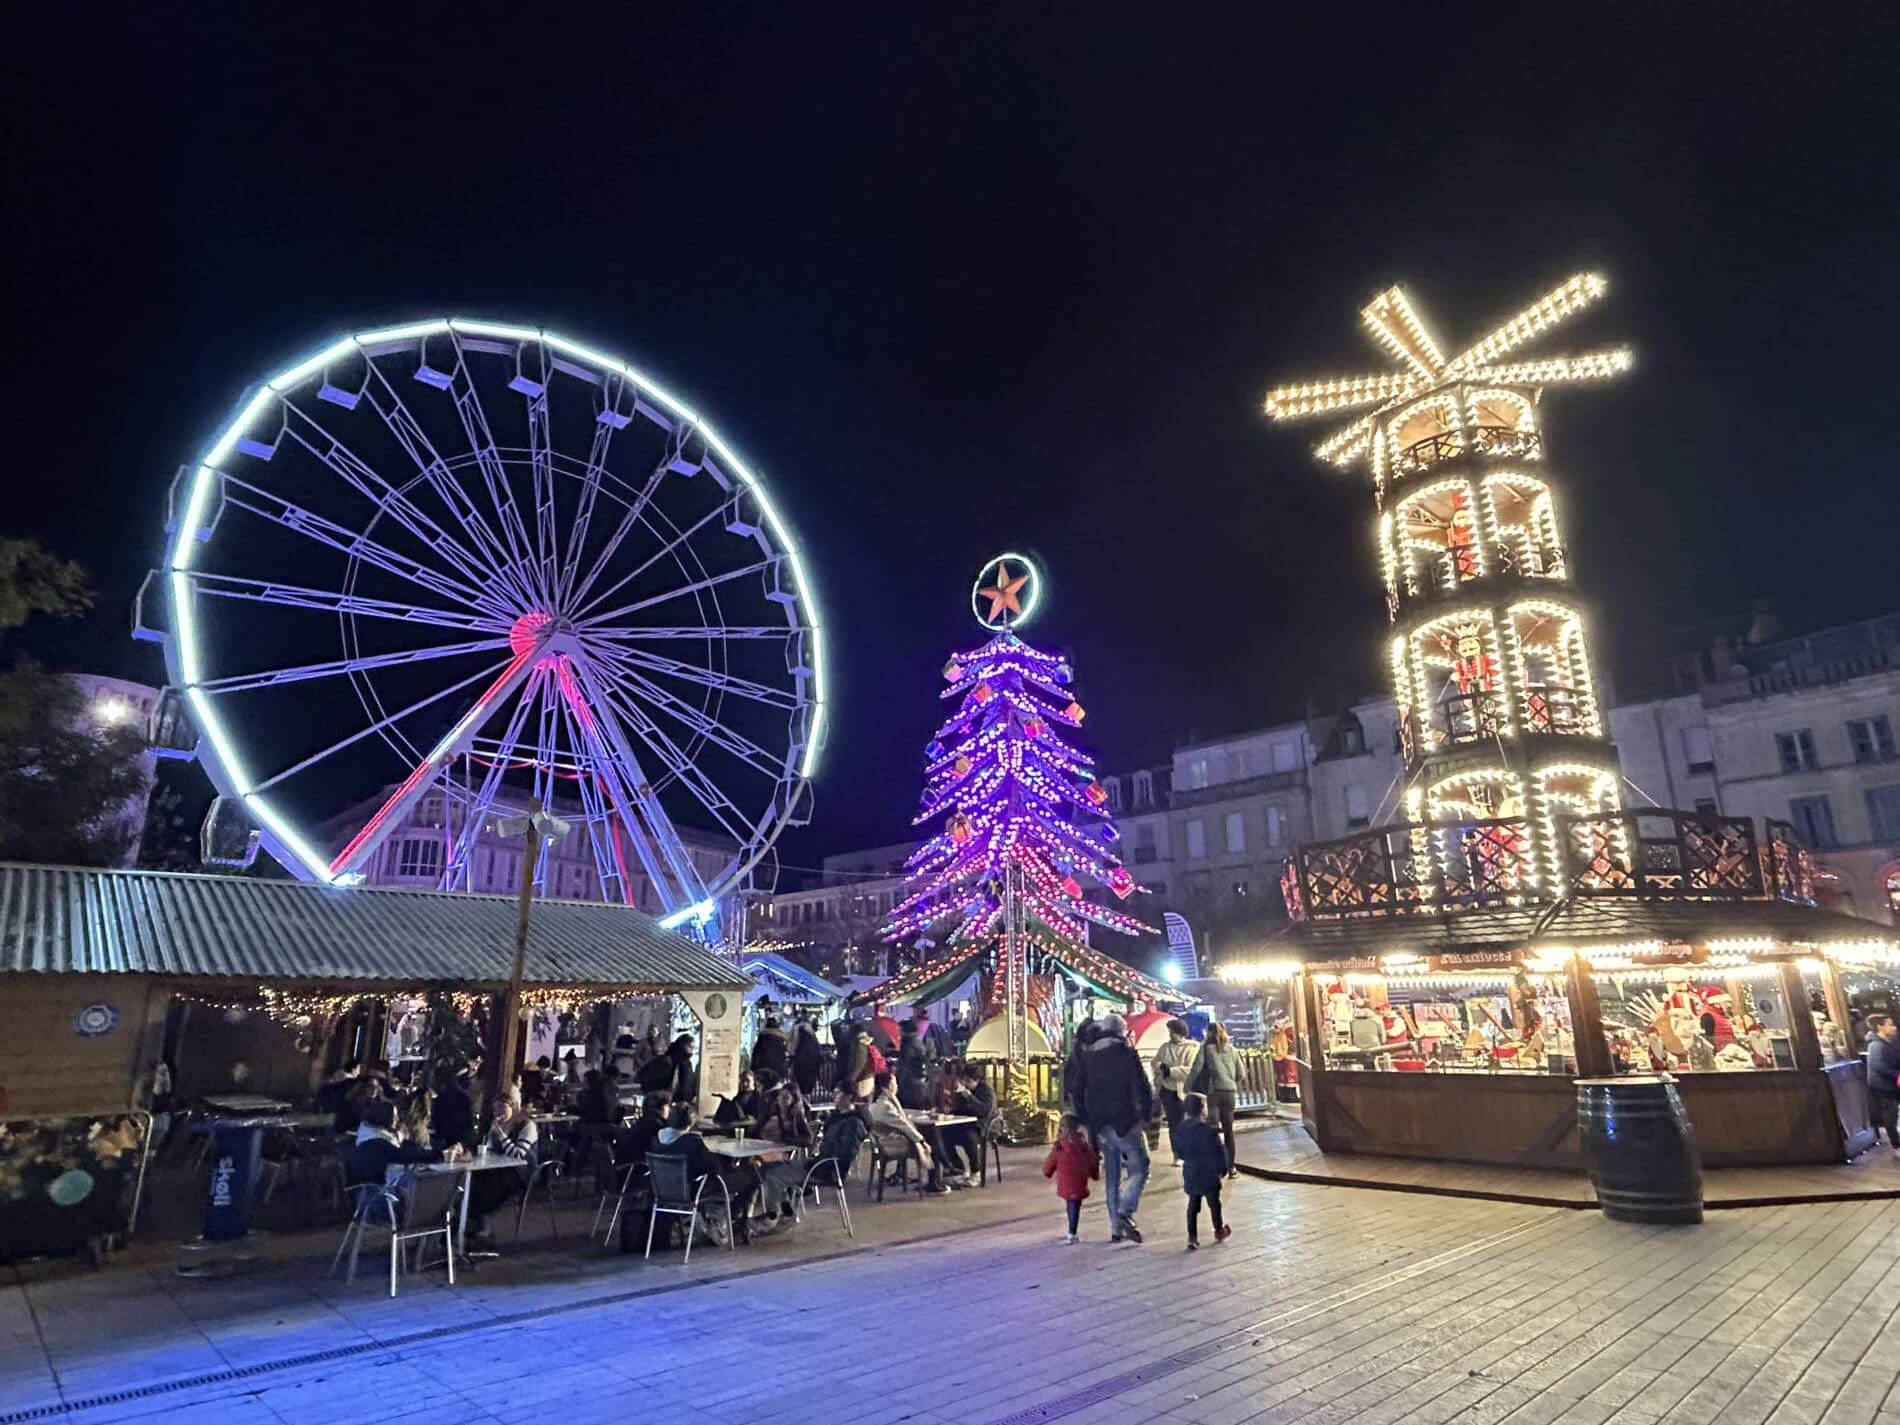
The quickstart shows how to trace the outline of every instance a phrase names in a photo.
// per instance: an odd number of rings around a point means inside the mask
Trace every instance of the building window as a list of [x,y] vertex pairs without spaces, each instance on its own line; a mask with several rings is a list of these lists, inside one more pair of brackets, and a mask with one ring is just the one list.
[[1283,772],[1296,770],[1299,760],[1299,751],[1297,743],[1290,741],[1281,741],[1273,744],[1272,756],[1274,772]]
[[1776,742],[1781,770],[1786,773],[1815,769],[1818,763],[1812,731],[1807,728],[1796,731],[1776,734]]
[[1135,828],[1133,844],[1133,861],[1138,864],[1148,864],[1157,860],[1157,853],[1154,826],[1144,823]]
[[1792,798],[1790,805],[1791,820],[1810,849],[1826,849],[1839,845],[1829,801],[1825,795]]
[[1107,806],[1110,813],[1119,814],[1122,809],[1120,778],[1105,778],[1103,784],[1107,797]]
[[396,875],[408,877],[432,877],[440,874],[442,863],[442,842],[428,838],[406,838],[399,843],[397,851]]
[[1361,828],[1369,826],[1370,814],[1368,808],[1368,797],[1365,788],[1359,785],[1351,785],[1346,788],[1346,811],[1348,827]]
[[1900,842],[1900,783],[1866,789],[1865,795],[1872,840]]
[[1238,812],[1231,812],[1226,814],[1224,821],[1225,850],[1230,854],[1240,854],[1246,850],[1245,823],[1244,813]]
[[1209,782],[1209,767],[1208,760],[1204,755],[1188,759],[1183,769],[1183,781],[1186,788],[1191,789],[1205,788]]
[[1133,780],[1133,800],[1135,810],[1150,808],[1154,802],[1154,787],[1152,773],[1144,771],[1135,774]]
[[1847,727],[1853,759],[1857,764],[1896,760],[1896,744],[1890,719],[1885,714],[1868,718],[1849,721]]
[[1714,770],[1714,758],[1712,734],[1707,726],[1682,728],[1681,733],[1685,761],[1688,772],[1695,774],[1708,774]]
[[1244,748],[1234,749],[1231,755],[1230,779],[1235,780],[1244,779],[1251,775],[1251,759],[1248,749]]
[[1148,890],[1160,900],[1165,901],[1168,894],[1168,884],[1164,881],[1156,881],[1148,885]]
[[1714,817],[1719,815],[1719,809],[1717,801],[1712,798],[1698,798],[1695,802],[1695,810],[1698,815],[1708,817]]
[[1284,821],[1281,809],[1276,806],[1268,806],[1265,813],[1266,841],[1268,846],[1277,848],[1284,844]]
[[1249,894],[1249,882],[1245,879],[1236,879],[1232,884],[1232,895],[1235,900],[1244,902]]
[[1189,820],[1186,825],[1187,843],[1187,854],[1190,859],[1204,859],[1207,853],[1206,847],[1205,824],[1200,818]]

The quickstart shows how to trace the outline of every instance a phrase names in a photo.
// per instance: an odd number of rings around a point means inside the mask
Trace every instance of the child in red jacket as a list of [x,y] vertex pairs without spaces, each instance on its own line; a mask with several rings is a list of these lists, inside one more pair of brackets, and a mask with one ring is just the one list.
[[1101,1177],[1100,1156],[1090,1141],[1079,1118],[1071,1113],[1061,1119],[1058,1140],[1050,1149],[1043,1166],[1044,1176],[1054,1178],[1059,1197],[1065,1202],[1067,1218],[1066,1244],[1076,1244],[1081,1204],[1089,1195],[1089,1180]]

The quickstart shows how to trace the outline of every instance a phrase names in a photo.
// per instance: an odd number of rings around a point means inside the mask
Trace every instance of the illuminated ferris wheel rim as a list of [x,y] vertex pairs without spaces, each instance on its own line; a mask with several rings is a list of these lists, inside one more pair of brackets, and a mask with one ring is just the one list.
[[[238,741],[201,684],[202,648],[190,582],[209,531],[205,525],[213,495],[234,452],[270,406],[339,362],[356,356],[371,362],[394,347],[440,335],[540,344],[572,363],[627,382],[640,400],[653,402],[681,429],[690,429],[756,502],[762,524],[790,568],[788,628],[808,635],[810,721],[795,775],[807,785],[814,774],[825,731],[827,684],[822,625],[800,553],[757,473],[734,451],[709,420],[639,368],[544,328],[463,317],[445,317],[367,329],[343,336],[256,386],[193,465],[163,569],[172,623],[165,650],[170,672],[203,736],[199,759],[219,793],[241,802],[267,842],[296,876],[342,886],[360,878],[352,868],[338,869],[298,831],[288,814],[263,793],[240,755]],[[787,796],[752,847],[743,846],[729,872],[696,903],[675,908],[662,922],[705,921],[719,896],[743,880],[765,855],[791,816],[795,795]]]

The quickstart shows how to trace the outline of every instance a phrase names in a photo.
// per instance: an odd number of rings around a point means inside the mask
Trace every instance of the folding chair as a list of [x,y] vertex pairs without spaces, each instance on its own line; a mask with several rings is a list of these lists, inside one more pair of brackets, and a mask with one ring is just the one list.
[[594,1234],[600,1227],[602,1215],[611,1203],[612,1210],[601,1238],[603,1245],[611,1240],[631,1189],[644,1170],[644,1165],[639,1163],[616,1165],[613,1160],[611,1146],[604,1141],[596,1141],[592,1151],[592,1166],[597,1203],[595,1216],[589,1230],[588,1240],[592,1241]]
[[[648,1153],[647,1162],[652,1199],[645,1256],[650,1259],[654,1232],[660,1214],[688,1218],[684,1263],[689,1263],[693,1237],[709,1184],[717,1184],[720,1196],[704,1201],[707,1212],[723,1203],[728,1248],[737,1251],[730,1192],[723,1180],[712,1174],[703,1175],[695,1180],[689,1177],[684,1155]],[[708,1218],[716,1224],[717,1218]]]
[[415,1264],[407,1269],[420,1271],[424,1265],[421,1244],[440,1237],[449,1285],[455,1282],[454,1214],[459,1192],[465,1185],[465,1174],[433,1172],[407,1175],[403,1180],[401,1227],[392,1212],[390,1275],[390,1296],[397,1295],[399,1269],[406,1266],[407,1246],[417,1243]]
[[333,1260],[331,1271],[333,1275],[346,1250],[350,1256],[345,1283],[353,1283],[362,1241],[371,1227],[386,1226],[393,1236],[397,1230],[399,1202],[395,1192],[382,1184],[360,1183],[351,1185],[347,1189],[355,1199],[352,1214]]
[[996,1133],[997,1119],[993,1117],[979,1125],[978,1150],[980,1172],[979,1187],[987,1187],[991,1159],[995,1164],[995,1172],[1000,1184],[1002,1180],[1002,1163],[1000,1151],[1000,1140]]

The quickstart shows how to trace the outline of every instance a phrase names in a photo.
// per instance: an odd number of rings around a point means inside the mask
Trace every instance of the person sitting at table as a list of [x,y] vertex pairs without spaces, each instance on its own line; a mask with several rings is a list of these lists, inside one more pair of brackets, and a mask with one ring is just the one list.
[[937,1113],[950,1114],[956,1112],[956,1100],[961,1091],[960,1064],[955,1059],[944,1059],[938,1066],[937,1074],[931,1088],[931,1106]]
[[537,1058],[535,1064],[523,1068],[520,1078],[523,1100],[530,1105],[544,1104],[552,1079],[552,1065],[549,1056],[543,1055]]
[[[896,1094],[892,1075],[887,1072],[876,1076],[874,1094],[870,1106],[871,1123],[887,1158],[915,1158],[927,1179],[927,1190],[933,1193],[946,1193],[950,1190],[943,1182],[940,1151],[935,1153],[926,1133],[914,1124]],[[937,1139],[941,1149],[941,1132],[932,1125],[928,1133]]]
[[584,1082],[576,1110],[579,1124],[585,1129],[596,1130],[608,1128],[618,1123],[620,1116],[616,1084],[611,1082],[599,1070],[589,1069],[584,1076]]
[[[682,1100],[671,1103],[666,1127],[659,1131],[648,1154],[675,1154],[685,1159],[688,1178],[693,1181],[708,1175],[721,1179],[730,1195],[732,1219],[736,1241],[750,1243],[746,1214],[759,1186],[759,1176],[755,1167],[748,1163],[723,1159],[709,1150],[693,1126],[695,1114],[692,1102]],[[702,1206],[712,1200],[702,1196]]]
[[400,1113],[401,1132],[405,1142],[425,1147],[432,1146],[432,1095],[426,1087],[412,1093]]
[[796,1085],[788,1083],[781,1086],[776,1093],[763,1101],[754,1136],[765,1141],[781,1142],[799,1147],[810,1147],[813,1141],[811,1121]]
[[484,1154],[517,1159],[520,1166],[514,1171],[482,1171],[471,1174],[468,1186],[470,1235],[479,1238],[487,1236],[487,1218],[529,1185],[537,1161],[538,1145],[538,1128],[516,1094],[503,1103],[483,1147]]
[[334,1120],[335,1131],[340,1134],[355,1134],[362,1123],[365,1105],[374,1100],[385,1098],[379,1081],[369,1076],[359,1076],[350,1082],[335,1113]]
[[613,1156],[616,1166],[643,1165],[647,1154],[666,1122],[670,1101],[667,1094],[662,1091],[643,1097],[639,1115],[616,1134],[613,1144]]
[[388,1167],[404,1164],[441,1161],[443,1151],[423,1144],[405,1143],[398,1132],[395,1104],[377,1097],[366,1101],[358,1138],[345,1156],[346,1179],[350,1186],[384,1183]]
[[960,1152],[968,1168],[960,1174],[966,1182],[979,1178],[983,1168],[983,1142],[996,1110],[995,1094],[977,1065],[965,1062],[958,1071],[959,1086],[952,1104],[953,1112],[977,1119],[973,1124],[954,1125],[944,1130],[946,1145],[953,1154]]
[[431,1111],[431,1141],[445,1147],[455,1145],[470,1146],[475,1138],[475,1118],[469,1080],[466,1074],[457,1074],[434,1099]]
[[714,1121],[721,1126],[739,1124],[752,1127],[758,1123],[763,1107],[762,1099],[755,1075],[748,1070],[741,1073],[737,1089],[732,1096],[720,1095],[721,1101],[714,1115]]

